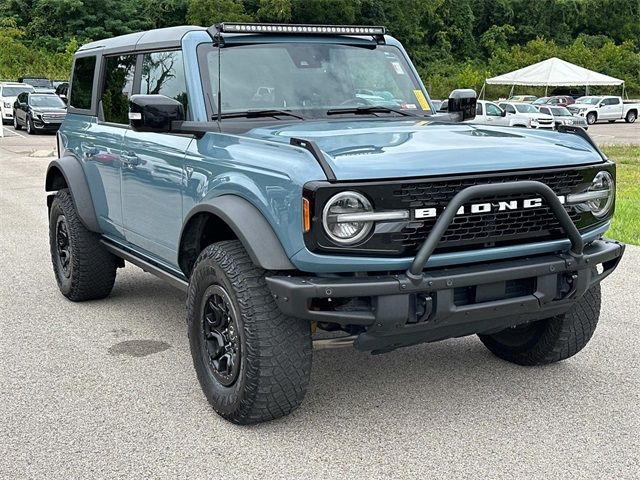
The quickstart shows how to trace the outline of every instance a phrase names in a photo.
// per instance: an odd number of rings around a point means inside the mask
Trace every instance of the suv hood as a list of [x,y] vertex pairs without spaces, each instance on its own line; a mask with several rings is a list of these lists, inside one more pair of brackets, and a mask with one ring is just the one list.
[[369,120],[345,120],[308,122],[259,128],[246,132],[248,136],[261,139],[289,143],[291,136],[314,141],[324,153],[338,180],[356,180],[398,178],[569,166],[599,163],[602,159],[597,151],[584,139],[574,134],[533,130],[511,127],[493,127],[463,123],[456,124],[432,122],[428,120],[404,120],[373,119]]

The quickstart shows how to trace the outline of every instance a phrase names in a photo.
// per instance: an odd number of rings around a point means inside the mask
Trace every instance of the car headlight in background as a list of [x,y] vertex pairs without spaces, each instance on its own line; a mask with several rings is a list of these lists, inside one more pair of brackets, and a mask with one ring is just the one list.
[[11,108],[12,106],[13,105],[9,102],[3,102],[5,108]]
[[567,203],[572,204],[583,204],[596,218],[601,218],[609,214],[612,208],[615,196],[615,183],[611,174],[606,171],[601,171],[597,173],[587,191],[583,193],[573,194],[567,196]]
[[566,125],[573,125],[574,123],[572,119],[565,119],[563,123]]
[[340,245],[351,245],[360,241],[366,237],[373,227],[373,220],[367,220],[365,215],[363,220],[363,214],[369,214],[373,213],[373,209],[371,204],[368,199],[358,192],[346,191],[335,195],[328,201],[323,210],[322,221],[325,231],[331,240]]

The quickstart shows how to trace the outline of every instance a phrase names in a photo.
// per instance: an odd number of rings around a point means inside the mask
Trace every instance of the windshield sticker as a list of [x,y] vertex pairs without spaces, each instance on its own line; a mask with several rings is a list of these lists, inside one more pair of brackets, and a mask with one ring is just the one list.
[[413,92],[419,104],[424,111],[430,111],[429,103],[428,102],[423,92],[419,89],[414,89]]
[[404,75],[405,73],[400,63],[398,62],[391,62],[391,64],[398,75]]
[[413,109],[413,110],[417,109],[417,108],[416,104],[406,103],[407,102],[402,102],[401,105],[401,109]]

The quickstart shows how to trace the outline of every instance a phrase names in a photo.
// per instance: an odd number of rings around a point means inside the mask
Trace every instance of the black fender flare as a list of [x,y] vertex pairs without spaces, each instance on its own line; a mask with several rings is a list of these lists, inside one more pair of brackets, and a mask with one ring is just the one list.
[[291,262],[274,231],[264,216],[252,203],[236,195],[226,194],[211,199],[196,205],[189,213],[184,221],[180,238],[181,244],[187,226],[192,217],[200,213],[210,213],[218,217],[228,225],[244,246],[254,264],[266,270],[297,270]]
[[85,173],[78,159],[72,156],[67,156],[51,161],[47,169],[45,184],[45,191],[50,192],[59,190],[60,186],[56,184],[55,180],[59,172],[63,177],[72,197],[77,212],[82,222],[87,229],[94,232],[101,233]]

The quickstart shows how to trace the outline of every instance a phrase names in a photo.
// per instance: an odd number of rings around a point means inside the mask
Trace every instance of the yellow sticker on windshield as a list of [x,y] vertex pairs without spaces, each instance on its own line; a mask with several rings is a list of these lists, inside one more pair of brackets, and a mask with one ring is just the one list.
[[418,89],[414,90],[413,91],[413,92],[417,100],[421,107],[424,111],[430,111],[429,103],[428,102],[422,90]]

